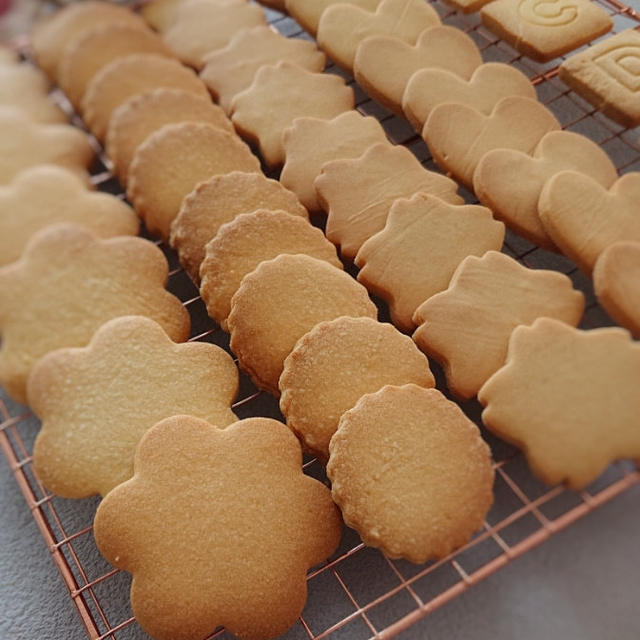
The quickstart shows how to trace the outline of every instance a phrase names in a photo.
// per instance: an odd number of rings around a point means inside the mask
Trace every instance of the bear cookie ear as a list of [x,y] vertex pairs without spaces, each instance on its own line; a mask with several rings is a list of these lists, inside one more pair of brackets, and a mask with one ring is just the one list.
[[338,547],[343,522],[326,486],[303,474],[301,448],[296,438],[284,424],[267,418],[251,418],[237,422],[222,430],[192,416],[178,416],[162,421],[147,432],[140,443],[135,460],[135,476],[109,493],[97,510],[94,526],[95,541],[103,555],[114,565],[132,573],[131,601],[133,612],[141,626],[157,640],[192,640],[205,637],[221,625],[243,640],[265,640],[277,636],[294,624],[306,602],[306,571],[326,558]]

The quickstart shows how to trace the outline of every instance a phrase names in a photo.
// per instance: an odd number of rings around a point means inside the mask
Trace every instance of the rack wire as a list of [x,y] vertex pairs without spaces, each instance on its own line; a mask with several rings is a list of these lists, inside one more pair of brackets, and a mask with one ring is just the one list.
[[[391,638],[599,506],[640,482],[640,467],[631,461],[616,462],[583,492],[571,492],[560,486],[549,488],[533,478],[521,453],[482,429],[491,447],[496,471],[495,502],[481,531],[464,547],[439,561],[420,565],[386,558],[380,551],[364,547],[354,532],[346,528],[339,550],[326,562],[308,573],[308,603],[299,621],[285,638],[317,640],[324,638]],[[129,576],[108,566],[100,557],[92,537],[92,521],[98,498],[80,501],[65,500],[47,492],[33,471],[31,451],[40,423],[25,407],[15,404],[0,390],[0,446],[91,640],[146,638],[132,616],[121,616],[128,608]],[[558,61],[542,65],[523,57],[483,27],[477,14],[463,15],[437,0],[431,2],[446,23],[467,31],[482,51],[484,60],[511,63],[532,79],[541,101],[556,113],[565,129],[585,134],[609,153],[620,171],[640,170],[640,128],[628,130],[610,121],[556,78]],[[508,231],[504,251],[531,268],[551,268],[567,274],[588,299],[582,328],[590,328],[614,324],[596,301],[590,280],[565,257],[541,249]],[[208,341],[228,349],[228,336],[208,318],[197,290],[180,267],[173,250],[159,243],[170,264],[169,289],[181,299],[192,315],[192,340]],[[425,145],[406,120],[393,115],[372,100],[344,73],[331,64],[326,71],[343,75],[354,88],[359,112],[377,117],[394,143],[407,145],[428,169],[436,169]],[[239,418],[257,415],[281,418],[275,398],[257,390],[246,376],[241,375],[240,398],[233,406]],[[640,15],[616,0],[595,0],[614,18],[614,32],[627,28],[640,29]],[[96,139],[92,139],[100,159],[94,168],[92,179],[97,188],[125,198]],[[270,9],[265,9],[270,24],[285,36],[309,38],[293,19]],[[73,124],[85,128],[63,95],[55,89],[51,96],[69,113]],[[304,463],[306,473],[326,481],[322,465],[312,458]],[[460,406],[481,427],[479,403],[473,400]],[[446,392],[442,371],[434,365],[438,387]],[[221,628],[211,638],[230,637]],[[462,192],[468,202],[476,202],[472,193]],[[383,319],[388,319],[384,305],[380,304]]]

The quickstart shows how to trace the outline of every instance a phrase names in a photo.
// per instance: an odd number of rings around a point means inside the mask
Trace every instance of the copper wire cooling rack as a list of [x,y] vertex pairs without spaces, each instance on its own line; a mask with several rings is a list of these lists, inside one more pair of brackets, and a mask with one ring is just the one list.
[[[316,640],[330,636],[356,640],[373,637],[390,638],[602,504],[640,482],[640,468],[628,460],[614,464],[592,485],[582,492],[571,492],[560,486],[549,489],[532,476],[521,453],[482,430],[492,449],[496,468],[495,502],[481,531],[464,547],[445,559],[424,565],[389,559],[376,550],[365,548],[352,530],[345,529],[340,549],[329,561],[308,573],[309,600],[302,617],[286,637]],[[93,540],[91,524],[98,500],[68,501],[47,493],[33,472],[31,450],[39,423],[27,409],[9,401],[3,393],[0,397],[0,445],[91,639],[117,638],[121,640],[146,637],[130,615],[121,614],[128,609],[129,576],[108,566],[100,557]],[[481,26],[478,15],[462,16],[440,2],[433,3],[445,23],[465,29],[482,49],[484,60],[511,63],[533,79],[540,100],[552,109],[566,129],[587,135],[607,151],[621,171],[640,170],[640,129],[625,130],[600,114],[556,78],[558,60],[545,66],[524,58]],[[504,251],[531,268],[552,268],[567,274],[588,299],[583,328],[613,324],[595,299],[591,283],[567,258],[542,250],[508,231]],[[209,320],[197,292],[170,249],[160,244],[171,265],[169,287],[191,312],[193,327],[191,340],[211,341],[228,349],[228,337]],[[405,119],[394,116],[366,96],[348,77],[356,93],[357,107],[362,113],[378,117],[393,142],[408,146],[428,169],[435,169],[427,149]],[[240,400],[233,406],[238,416],[263,415],[281,418],[274,398],[258,391],[245,376],[241,376]],[[614,17],[614,31],[640,27],[640,18],[632,9],[613,0],[598,0],[598,4]],[[110,163],[94,139],[100,159],[91,177],[97,188],[124,196],[110,170]],[[267,8],[268,21],[285,36],[308,38],[294,20]],[[316,460],[306,461],[305,472],[324,480],[324,470]],[[480,425],[480,407],[475,401],[461,406]],[[71,106],[58,90],[51,97],[71,114]],[[439,389],[445,389],[441,372],[435,367]],[[72,114],[72,123],[83,128],[81,120]],[[344,74],[331,65],[326,72]],[[476,201],[471,193],[463,193],[469,202]],[[385,308],[381,305],[382,319],[388,319]],[[212,637],[227,636],[220,629]]]

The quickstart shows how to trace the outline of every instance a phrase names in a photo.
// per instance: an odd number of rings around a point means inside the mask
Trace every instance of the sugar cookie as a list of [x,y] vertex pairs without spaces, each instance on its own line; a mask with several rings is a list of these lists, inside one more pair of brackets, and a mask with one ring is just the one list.
[[20,59],[17,52],[6,46],[0,44],[0,65],[7,66],[12,66],[20,64]]
[[304,206],[313,211],[321,210],[314,185],[314,180],[320,175],[323,165],[327,162],[339,159],[357,158],[374,144],[387,142],[386,133],[376,118],[363,116],[355,110],[349,110],[330,120],[323,120],[315,118],[299,118],[294,121],[291,127],[285,130],[283,136],[283,143],[286,159],[280,177],[282,184],[297,194]]
[[106,559],[119,568],[132,572],[131,603],[134,615],[142,628],[159,640],[189,640],[207,636],[219,625],[242,640],[268,640],[286,631],[301,614],[306,598],[306,570],[326,559],[337,547],[341,534],[341,519],[325,485],[302,473],[302,455],[297,440],[282,423],[264,417],[241,420],[222,431],[192,416],[177,416],[160,422],[144,436],[136,453],[134,478],[113,490],[98,507],[94,531],[97,546]]
[[539,214],[546,231],[557,246],[587,274],[591,272],[599,255],[610,245],[619,241],[640,241],[640,172],[633,172],[623,175],[608,190],[589,176],[572,171],[562,171],[548,181],[542,191],[539,202]]
[[232,121],[241,136],[259,145],[260,151],[266,163],[271,167],[283,164],[285,156],[282,138],[284,130],[290,126],[296,118],[303,117],[332,118],[355,107],[353,90],[345,84],[344,79],[332,74],[313,73],[288,62],[282,62],[275,65],[261,67],[256,74],[250,87],[236,95],[231,103]]
[[445,0],[446,4],[451,5],[455,9],[463,13],[472,13],[478,11],[486,4],[493,0]]
[[577,327],[584,309],[584,295],[573,289],[571,280],[563,274],[553,271],[528,269],[506,255],[491,250],[481,257],[469,256],[460,263],[452,278],[448,289],[430,298],[419,306],[414,316],[418,328],[412,336],[422,350],[443,364],[449,389],[459,398],[467,400],[475,396],[484,382],[505,363],[510,335],[517,326],[531,324],[539,317],[551,317]]
[[149,231],[165,239],[169,237],[171,223],[178,214],[183,198],[191,192],[198,183],[214,175],[225,174],[235,170],[260,172],[260,163],[245,144],[236,136],[209,124],[198,122],[183,122],[164,126],[154,133],[139,146],[130,165],[127,195],[139,215],[144,221]]
[[485,153],[498,148],[513,149],[531,154],[543,136],[550,131],[559,130],[560,124],[550,110],[533,99],[519,96],[510,96],[500,100],[488,116],[473,108],[463,104],[444,103],[436,107],[431,112],[422,133],[435,161],[441,167],[457,181],[471,190],[475,168]]
[[493,433],[522,449],[535,475],[551,486],[565,481],[571,489],[579,490],[597,478],[610,462],[619,458],[639,459],[640,455],[640,433],[637,420],[640,413],[640,345],[632,341],[628,332],[617,328],[608,328],[582,331],[550,318],[540,318],[531,327],[517,327],[511,337],[506,365],[495,373],[480,390],[478,398],[485,408],[482,415],[483,422]]
[[393,36],[413,46],[422,32],[426,29],[440,24],[440,18],[431,5],[421,0],[382,0],[374,13],[353,5],[332,5],[323,12],[317,30],[317,40],[319,45],[336,64],[348,72],[352,72],[356,53],[361,42],[369,36],[384,35]]
[[227,318],[231,309],[231,299],[241,284],[243,277],[256,269],[261,262],[275,258],[282,254],[305,254],[327,262],[340,269],[344,268],[337,256],[335,246],[327,240],[321,230],[314,227],[302,217],[288,214],[284,211],[272,211],[262,209],[249,213],[241,214],[223,225],[205,247],[205,258],[200,267],[201,288],[200,292],[210,317],[219,323],[227,331]]
[[377,310],[364,288],[346,273],[324,261],[305,255],[282,255],[274,259],[262,263],[251,273],[245,276],[231,301],[231,311],[227,319],[231,337],[231,348],[238,358],[239,366],[252,377],[256,385],[278,396],[278,382],[285,359],[293,349],[298,339],[320,322],[342,316],[363,316],[376,318]]
[[414,312],[426,300],[435,294],[446,289],[454,272],[462,260],[469,255],[482,256],[486,251],[500,249],[504,239],[505,229],[503,223],[494,220],[489,209],[475,205],[452,205],[434,196],[418,193],[411,198],[398,200],[391,206],[384,228],[365,242],[358,252],[354,262],[361,268],[358,278],[371,292],[388,302],[392,320],[402,330],[412,330],[417,323],[413,319]]
[[161,33],[166,32],[172,25],[175,21],[177,11],[179,6],[185,2],[185,0],[152,0],[143,5],[140,9],[140,13],[149,26]]
[[20,402],[25,400],[27,377],[36,361],[50,351],[64,347],[77,347],[86,345],[97,328],[110,319],[124,315],[145,315],[159,322],[174,341],[185,341],[189,335],[190,323],[189,314],[178,299],[164,289],[168,276],[168,266],[162,252],[150,242],[141,238],[123,237],[102,240],[85,229],[74,225],[60,224],[42,230],[31,239],[19,261],[0,269],[0,331],[2,338],[0,353],[0,381],[11,397]]
[[489,449],[475,424],[468,419],[457,405],[445,398],[439,391],[409,384],[404,386],[386,386],[376,393],[366,395],[341,418],[338,430],[331,440],[327,472],[332,484],[332,497],[341,509],[346,523],[357,530],[366,545],[379,548],[390,558],[404,558],[417,563],[443,558],[469,541],[473,533],[480,528],[493,501],[492,489],[494,477]]
[[285,360],[279,386],[281,392],[280,407],[288,425],[310,452],[326,463],[329,457],[329,443],[338,426],[341,416],[366,394],[375,392],[387,385],[400,385],[412,383],[425,387],[433,387],[435,382],[426,357],[418,350],[410,338],[397,331],[392,325],[380,323],[370,318],[342,317],[318,324],[298,341],[294,349]]
[[315,37],[317,32],[319,21],[324,11],[330,6],[334,4],[347,4],[359,7],[370,12],[375,12],[376,8],[380,4],[381,0],[285,0],[285,4],[287,12],[308,32]]
[[379,144],[372,147],[357,159],[339,160],[324,164],[321,175],[314,181],[320,203],[328,214],[326,233],[329,239],[340,246],[341,254],[348,259],[353,259],[364,242],[384,227],[390,207],[396,199],[411,196],[419,192],[429,193],[453,204],[462,204],[463,200],[458,196],[456,183],[442,175],[426,170],[408,149],[400,145]]
[[450,26],[441,25],[429,28],[422,32],[413,46],[394,36],[371,36],[362,41],[357,49],[354,61],[354,77],[368,95],[398,115],[403,115],[402,101],[405,89],[412,75],[421,69],[433,67],[447,70],[464,79],[469,79],[474,71],[482,62],[481,54],[473,40],[464,31]]
[[215,236],[222,225],[233,220],[239,213],[249,213],[260,209],[279,210],[308,219],[308,214],[295,195],[283,187],[278,181],[270,179],[259,173],[232,172],[225,175],[215,176],[197,186],[190,194],[185,197],[179,212],[171,227],[170,245],[177,251],[181,263],[195,283],[200,283],[200,266],[205,256],[205,245]]

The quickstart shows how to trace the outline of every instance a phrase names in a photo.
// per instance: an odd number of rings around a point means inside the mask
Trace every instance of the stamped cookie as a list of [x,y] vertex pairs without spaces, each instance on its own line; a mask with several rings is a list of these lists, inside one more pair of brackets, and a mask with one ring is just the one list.
[[602,252],[596,263],[593,274],[595,291],[600,303],[617,323],[631,331],[636,337],[640,339],[640,242],[619,242],[611,245]]
[[402,100],[402,109],[407,118],[418,132],[422,131],[431,111],[439,105],[447,102],[467,105],[489,116],[500,99],[510,96],[519,96],[527,98],[536,99],[535,89],[527,76],[511,65],[490,62],[477,67],[468,81],[446,69],[424,69],[416,72],[408,82]]
[[363,116],[355,110],[350,110],[328,121],[316,118],[297,118],[290,127],[284,131],[283,142],[286,159],[280,177],[282,184],[296,193],[305,207],[312,211],[320,211],[320,207],[313,181],[320,175],[323,165],[330,161],[338,159],[357,158],[374,144],[387,142],[386,133],[376,118]]
[[224,2],[211,2],[211,0],[187,0],[178,7],[173,24],[164,34],[164,40],[182,61],[198,69],[202,68],[205,57],[209,52],[226,47],[234,36],[240,29],[262,25],[267,25],[263,10],[257,4],[250,4],[245,0],[228,0]]
[[638,98],[640,87],[640,74],[638,70],[640,57],[640,32],[633,29],[627,29],[575,54],[563,62],[559,68],[559,77],[571,88],[608,116],[626,127],[634,127],[640,124],[640,102]]
[[0,109],[0,185],[10,183],[21,170],[41,164],[57,164],[79,172],[90,166],[94,157],[94,151],[90,144],[88,136],[77,128],[64,124],[47,124],[35,122],[18,109],[5,107]]
[[297,117],[312,117],[329,119],[354,108],[354,97],[353,90],[345,84],[344,79],[332,74],[314,73],[288,62],[282,62],[275,65],[261,67],[256,74],[250,87],[235,96],[231,104],[232,120],[240,135],[259,145],[260,151],[266,163],[273,167],[282,164],[286,158],[282,138],[284,130],[290,126]]
[[413,46],[401,39],[394,36],[371,36],[362,41],[357,49],[354,61],[354,77],[368,95],[398,115],[403,115],[402,102],[404,91],[411,77],[418,71],[425,68],[438,68],[445,69],[464,79],[469,79],[474,71],[483,61],[477,46],[469,36],[461,30],[450,26],[441,25],[429,28],[422,32]]
[[133,475],[133,459],[136,446],[144,433],[161,420],[174,415],[185,414],[196,416],[222,428],[237,420],[230,407],[238,388],[238,372],[230,356],[216,345],[200,342],[175,344],[156,322],[141,316],[127,316],[112,320],[99,328],[86,348],[61,349],[48,354],[36,364],[28,381],[27,392],[29,404],[43,424],[34,447],[34,466],[39,478],[50,491],[66,498],[83,498],[98,493],[103,496]]
[[177,252],[182,265],[195,283],[200,283],[199,269],[205,255],[205,245],[215,236],[222,225],[231,221],[239,214],[252,212],[260,209],[279,210],[308,219],[308,214],[295,195],[283,187],[278,181],[267,178],[260,173],[244,173],[235,171],[224,175],[215,176],[200,184],[184,199],[179,212],[171,227],[170,244]]
[[452,205],[434,196],[418,193],[410,199],[398,199],[391,207],[384,228],[365,242],[358,252],[354,262],[361,268],[357,278],[371,292],[388,302],[392,320],[401,330],[410,331],[415,327],[414,312],[427,299],[446,288],[460,262],[469,255],[480,256],[490,250],[500,250],[504,239],[505,229],[503,223],[494,220],[489,209],[475,205]]
[[259,387],[279,396],[278,382],[285,359],[293,349],[298,339],[320,322],[344,316],[377,318],[377,309],[368,296],[366,289],[346,273],[326,262],[306,255],[282,255],[274,259],[262,263],[251,273],[244,277],[231,302],[231,311],[227,319],[231,337],[231,348],[238,358],[239,365]]
[[623,175],[608,190],[589,176],[572,171],[562,171],[546,183],[539,200],[539,214],[546,231],[558,247],[586,273],[590,274],[598,257],[608,246],[620,241],[640,241],[640,172],[633,172]]
[[561,126],[550,110],[533,99],[517,96],[502,98],[488,116],[467,105],[447,103],[439,105],[432,110],[424,127],[422,134],[436,163],[456,180],[468,188],[472,188],[474,171],[482,157],[488,152],[497,148],[518,150],[530,155],[544,135],[550,131],[559,130]]
[[419,306],[414,316],[418,328],[412,336],[422,350],[443,364],[449,389],[458,397],[467,400],[474,397],[486,380],[505,363],[510,334],[519,325],[529,325],[539,317],[551,317],[575,327],[580,321],[584,308],[584,295],[573,289],[571,281],[566,275],[554,271],[529,269],[502,253],[489,251],[482,257],[469,256],[460,263],[452,278],[448,289],[432,297]]
[[190,327],[189,314],[178,299],[164,289],[168,276],[168,266],[162,252],[150,242],[141,238],[123,237],[102,240],[85,229],[74,225],[60,224],[42,230],[31,239],[20,260],[0,269],[0,332],[3,338],[0,353],[0,381],[12,398],[24,403],[27,377],[37,360],[56,348],[86,346],[97,328],[110,319],[124,315],[145,315],[159,322],[172,339],[179,342],[187,339]]
[[115,488],[98,507],[94,525],[96,544],[109,563],[132,573],[131,602],[134,615],[142,627],[158,640],[187,640],[206,637],[220,625],[242,640],[268,640],[286,631],[301,614],[306,598],[306,570],[326,559],[338,545],[342,529],[341,519],[325,485],[303,473],[300,445],[284,424],[268,418],[252,418],[239,421],[222,430],[192,416],[177,416],[161,422],[145,434],[135,455],[135,478]]
[[538,202],[545,183],[556,174],[564,170],[574,170],[589,176],[607,189],[617,180],[617,171],[609,156],[596,144],[584,136],[567,131],[553,131],[543,136],[531,156],[519,151],[504,149],[495,149],[482,156],[473,177],[473,188],[480,201],[491,209],[496,217],[504,221],[507,226],[539,246],[554,250],[555,245],[544,229],[538,213]]
[[289,61],[311,72],[321,72],[325,65],[325,54],[319,51],[315,43],[298,38],[286,38],[267,26],[260,25],[252,28],[244,28],[238,31],[226,47],[212,52],[205,57],[205,65],[201,72],[200,76],[223,109],[228,113],[233,97],[250,86],[259,67],[285,61]]
[[640,413],[640,345],[634,342],[627,331],[616,328],[607,328],[582,331],[555,320],[541,317],[530,327],[517,327],[511,337],[506,365],[495,373],[480,390],[478,399],[485,408],[482,415],[483,422],[492,432],[522,449],[535,475],[549,485],[565,482],[571,489],[580,490],[597,478],[612,461],[621,458],[639,459],[640,455],[640,435],[637,418]]
[[127,195],[139,215],[144,221],[149,231],[165,239],[169,238],[171,223],[178,213],[183,199],[201,182],[215,175],[224,174],[234,171],[260,171],[260,161],[238,137],[209,124],[197,122],[184,122],[164,126],[149,137],[138,148],[130,165]]
[[340,269],[344,268],[337,256],[335,246],[327,240],[321,230],[314,227],[302,217],[288,214],[284,211],[272,211],[261,209],[250,213],[240,214],[231,221],[222,225],[215,236],[206,246],[205,258],[200,267],[201,288],[200,292],[210,317],[217,321],[227,331],[227,318],[231,309],[231,299],[241,284],[243,277],[256,269],[260,263],[283,254],[305,254],[326,262]]
[[0,266],[11,263],[20,257],[30,238],[41,229],[55,223],[64,222],[77,224],[89,229],[98,236],[104,238],[122,235],[137,235],[139,223],[134,211],[117,197],[104,193],[99,193],[87,190],[83,181],[75,174],[64,168],[53,165],[37,165],[18,174],[10,184],[0,187]]
[[328,214],[326,234],[331,241],[340,245],[341,254],[348,259],[353,259],[364,242],[384,227],[390,207],[396,199],[411,196],[419,192],[432,194],[452,204],[462,204],[463,200],[458,196],[456,183],[442,175],[426,170],[407,148],[400,145],[378,144],[369,149],[357,159],[338,160],[325,164],[321,174],[314,182],[320,203]]
[[318,325],[300,339],[285,361],[279,384],[281,394],[280,407],[289,427],[301,440],[307,450],[324,462],[329,459],[329,443],[338,426],[341,416],[355,405],[362,396],[379,390],[386,385],[401,385],[411,383],[425,387],[433,387],[435,383],[427,359],[416,347],[409,337],[403,335],[391,325],[368,318],[341,317]]
[[416,44],[419,36],[426,29],[440,24],[440,18],[431,5],[421,0],[382,0],[373,13],[357,6],[339,4],[328,7],[322,14],[317,31],[317,38],[319,45],[336,64],[348,72],[352,72],[357,48],[367,37],[385,35],[397,38],[411,45]]
[[380,4],[381,0],[285,0],[285,4],[287,12],[308,32],[315,37],[317,32],[319,21],[324,11],[329,7],[335,4],[347,4],[359,7],[370,12],[375,12],[376,8]]
[[592,41],[611,30],[614,21],[603,9],[589,0],[496,0],[484,6],[481,12],[482,21],[485,26],[520,52],[529,57],[540,62],[549,61]]
[[402,386],[385,386],[380,391],[363,396],[354,407],[342,416],[338,430],[331,440],[327,472],[332,484],[332,497],[341,509],[345,522],[357,531],[366,545],[379,548],[390,558],[405,558],[416,563],[442,558],[468,542],[474,532],[480,528],[493,501],[493,473],[490,451],[475,424],[468,419],[457,405],[445,398],[439,391],[409,384]]
[[82,101],[82,109],[85,121],[96,137],[101,141],[105,138],[111,117],[115,110],[129,99],[147,91],[163,87],[183,90],[209,100],[207,89],[194,72],[173,59],[151,54],[137,54],[116,59],[104,67],[93,78],[89,84]]

